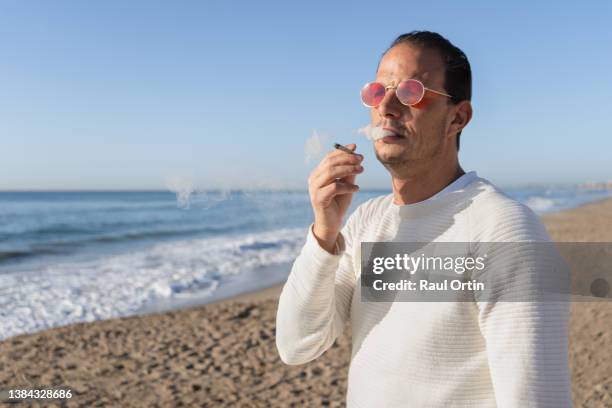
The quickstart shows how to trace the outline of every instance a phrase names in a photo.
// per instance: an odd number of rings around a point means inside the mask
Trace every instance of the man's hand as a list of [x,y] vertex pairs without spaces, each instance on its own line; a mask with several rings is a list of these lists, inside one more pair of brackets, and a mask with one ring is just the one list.
[[[341,226],[342,220],[351,202],[353,193],[357,192],[359,188],[355,183],[356,175],[363,171],[361,164],[363,159],[362,155],[346,153],[338,150],[329,153],[313,171],[308,180],[310,198],[314,213],[314,223],[313,232],[322,248],[333,254]],[[353,151],[357,148],[355,144],[345,146]]]

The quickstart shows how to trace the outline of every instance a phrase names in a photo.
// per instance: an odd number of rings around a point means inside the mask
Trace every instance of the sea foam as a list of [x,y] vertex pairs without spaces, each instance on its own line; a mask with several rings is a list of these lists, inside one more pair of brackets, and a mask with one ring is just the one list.
[[160,243],[147,249],[85,260],[60,263],[41,269],[0,274],[0,340],[16,335],[69,324],[131,315],[160,301],[193,297],[204,299],[212,294],[224,279],[262,267],[290,262],[294,260],[303,244],[306,233],[303,228],[286,228],[262,232],[245,233],[232,236],[221,236]]

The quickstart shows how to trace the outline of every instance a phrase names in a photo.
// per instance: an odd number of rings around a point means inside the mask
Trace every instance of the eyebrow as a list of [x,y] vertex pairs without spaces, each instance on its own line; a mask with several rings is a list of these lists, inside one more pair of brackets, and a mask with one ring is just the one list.
[[[410,79],[416,79],[420,81],[425,85],[424,79],[422,74],[414,73],[407,78],[403,78],[398,82],[404,81]],[[386,84],[390,81],[385,81],[384,85],[388,85]],[[381,82],[382,82],[384,78],[382,78],[378,81]]]

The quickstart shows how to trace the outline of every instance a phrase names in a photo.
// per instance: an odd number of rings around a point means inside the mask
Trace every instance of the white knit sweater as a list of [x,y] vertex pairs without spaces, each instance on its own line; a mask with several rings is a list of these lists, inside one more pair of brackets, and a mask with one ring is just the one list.
[[348,378],[347,407],[513,407],[571,407],[567,341],[568,304],[535,302],[362,302],[360,292],[360,242],[525,242],[550,240],[538,217],[529,208],[510,198],[488,181],[470,172],[434,197],[418,203],[400,206],[393,203],[393,194],[366,201],[352,213],[341,232],[341,252],[335,256],[320,247],[310,228],[305,245],[295,262],[280,297],[277,318],[276,342],[281,359],[288,364],[302,364],[317,358],[330,347],[350,319],[352,332],[352,354]]

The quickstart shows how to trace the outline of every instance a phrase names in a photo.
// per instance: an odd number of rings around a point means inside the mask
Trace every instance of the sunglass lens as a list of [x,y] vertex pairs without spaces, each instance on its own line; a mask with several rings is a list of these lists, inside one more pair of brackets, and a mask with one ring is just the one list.
[[381,103],[384,98],[385,94],[385,89],[383,85],[377,82],[373,82],[367,84],[362,88],[361,93],[362,102],[369,107],[373,107],[377,106]]
[[406,105],[413,105],[418,103],[422,98],[424,93],[424,89],[423,85],[419,82],[414,80],[408,80],[400,83],[397,89],[397,95],[400,102]]

